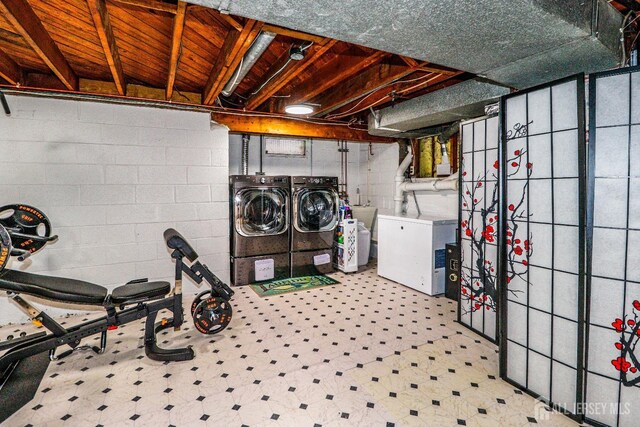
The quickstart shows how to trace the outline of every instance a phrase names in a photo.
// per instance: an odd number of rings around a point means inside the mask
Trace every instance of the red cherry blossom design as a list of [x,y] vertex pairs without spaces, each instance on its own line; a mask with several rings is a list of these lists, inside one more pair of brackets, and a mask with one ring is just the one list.
[[526,251],[529,251],[530,245],[530,244],[529,240],[525,240],[524,243],[524,247]]
[[478,309],[480,309],[481,305],[482,304],[476,303],[475,306],[476,311]]
[[520,150],[516,150],[515,152],[514,150],[514,155],[518,156],[519,154],[520,156]]
[[529,169],[531,169],[533,165],[530,161],[529,163],[526,164],[526,168]]
[[529,265],[528,264],[527,260],[522,260],[522,264],[525,266]]
[[630,370],[632,373],[636,373],[637,372],[637,368],[635,367],[631,367]]
[[496,160],[493,165],[493,166],[495,169],[499,169],[499,164],[498,160]]
[[489,222],[493,223],[492,222],[495,220],[493,218],[489,218]]
[[465,172],[463,172],[462,176],[466,176],[467,174],[466,170]]
[[489,233],[493,233],[495,230],[493,226],[489,225],[486,227],[486,231]]
[[618,350],[622,350],[623,346],[622,343],[618,342],[617,343],[616,341],[615,346]]
[[518,256],[522,255],[523,251],[522,247],[518,246],[517,245],[514,249],[514,251]]
[[511,244],[511,240],[509,239],[507,239],[506,244],[509,245]]
[[509,276],[508,278],[507,276],[506,281],[507,284],[511,282],[511,278]]
[[636,300],[634,300],[633,303],[633,305],[636,310],[640,310],[640,301]]
[[520,244],[521,242],[521,240],[520,239],[516,239],[513,241],[517,244]]
[[462,288],[461,292],[465,295],[466,295],[468,291],[467,290],[466,288]]
[[616,320],[611,324],[616,330],[616,332],[622,332],[625,327],[624,323],[621,318],[616,318]]
[[478,188],[482,187],[482,182],[478,182],[477,185]]
[[516,162],[512,162],[511,166],[513,167],[517,167],[520,165]]
[[467,207],[467,203],[463,203],[463,207]]
[[636,322],[635,321],[630,319],[630,320],[627,321],[627,324],[632,327],[635,326]]
[[478,202],[478,199],[474,198],[473,202],[474,200],[474,203],[476,203]]
[[508,208],[510,211],[514,211],[515,209],[515,208],[514,204],[510,204]]
[[472,235],[472,232],[468,227],[465,232],[466,236],[469,237]]
[[512,236],[512,232],[508,231],[507,234],[507,236]]
[[630,367],[631,367],[631,363],[626,360],[625,358],[620,356],[620,357],[611,361],[612,365],[616,368],[616,370],[627,373]]

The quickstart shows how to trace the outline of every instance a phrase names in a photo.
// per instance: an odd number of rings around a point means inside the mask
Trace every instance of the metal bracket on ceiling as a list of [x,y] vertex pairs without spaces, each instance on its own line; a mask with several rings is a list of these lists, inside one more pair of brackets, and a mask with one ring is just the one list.
[[4,92],[0,91],[0,103],[1,103],[3,108],[6,115],[9,116],[11,115],[11,111],[9,105],[5,96]]

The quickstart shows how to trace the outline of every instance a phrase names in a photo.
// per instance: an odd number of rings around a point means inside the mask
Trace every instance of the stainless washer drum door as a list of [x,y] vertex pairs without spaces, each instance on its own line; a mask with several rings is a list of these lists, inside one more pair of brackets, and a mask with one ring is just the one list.
[[304,189],[299,192],[297,199],[297,210],[296,225],[300,232],[308,232],[329,231],[334,229],[338,220],[338,198],[335,191],[327,189]]
[[236,231],[240,234],[247,237],[256,236],[260,236],[277,235],[286,232],[288,224],[287,203],[287,197],[284,191],[280,189],[245,189],[236,193],[235,207],[235,215]]

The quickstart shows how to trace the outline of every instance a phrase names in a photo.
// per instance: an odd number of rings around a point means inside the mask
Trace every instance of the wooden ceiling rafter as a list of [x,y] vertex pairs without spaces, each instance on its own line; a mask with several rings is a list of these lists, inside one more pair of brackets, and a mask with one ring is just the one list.
[[[290,61],[294,64],[289,64],[286,68],[273,78],[255,94],[249,98],[245,106],[246,109],[253,110],[260,106],[285,86],[322,56],[335,45],[339,41],[332,39],[324,39],[323,44],[316,44],[310,47],[311,52],[307,54],[303,60],[297,61]],[[266,75],[270,76],[274,76],[276,72],[282,68],[284,64],[277,63],[273,70]]]
[[387,63],[382,63],[375,67],[372,67],[336,85],[331,92],[327,92],[313,99],[313,103],[318,103],[321,107],[316,111],[315,116],[321,117],[343,106],[359,100],[363,97],[368,95],[416,71],[414,69],[406,66]]
[[226,37],[224,44],[219,55],[214,64],[203,93],[203,103],[207,105],[212,105],[226,84],[232,76],[243,57],[261,30],[263,23],[255,20],[247,20],[241,32],[231,28]]
[[78,77],[58,47],[44,27],[42,23],[30,5],[24,0],[0,0],[0,10],[4,16],[52,71],[69,90],[74,91],[78,90]]
[[265,24],[263,29],[266,31],[285,36],[295,39],[307,41],[320,44],[324,42],[325,38],[321,36],[314,35],[304,32],[293,30],[270,24]]
[[173,14],[177,13],[178,6],[174,4],[170,3],[166,3],[160,0],[109,0],[117,3],[132,6]]
[[186,17],[187,5],[185,1],[179,1],[177,7],[177,13],[175,14],[172,33],[169,68],[166,91],[166,99],[171,100],[173,93],[182,44],[182,37],[184,30],[184,26]]
[[[358,105],[356,100],[327,115],[327,118],[338,119],[349,116],[355,115],[370,108],[378,108],[384,105],[405,99],[410,95],[428,87],[431,87],[458,76],[463,72],[459,72],[453,75],[449,74],[431,73],[427,72],[424,76],[416,78],[414,82],[401,80],[388,85],[382,86],[379,90],[373,91],[368,95],[367,102]],[[414,80],[413,78],[408,80]]]
[[237,31],[242,31],[243,29],[243,25],[238,21],[230,15],[221,12],[217,15],[224,21]]
[[8,55],[0,48],[0,78],[2,78],[8,82],[13,85],[18,85],[21,83],[23,74],[21,67]]
[[321,94],[343,81],[357,74],[363,70],[379,62],[391,54],[380,51],[375,51],[372,55],[354,59],[353,58],[347,59],[337,56],[317,71],[323,75],[323,79],[319,81],[313,78],[307,78],[300,84],[294,88],[295,94],[287,99],[287,103],[296,104],[304,103]]
[[126,95],[126,81],[114,34],[112,28],[105,0],[87,0],[87,4],[94,21],[95,27],[102,45],[103,51],[117,89],[120,95]]

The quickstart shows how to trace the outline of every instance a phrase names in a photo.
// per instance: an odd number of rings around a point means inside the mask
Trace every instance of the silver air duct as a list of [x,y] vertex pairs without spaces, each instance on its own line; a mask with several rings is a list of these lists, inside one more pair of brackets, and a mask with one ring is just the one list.
[[230,80],[226,84],[221,93],[225,96],[230,96],[249,71],[269,46],[276,36],[276,34],[271,32],[263,31],[258,36],[242,59]]

